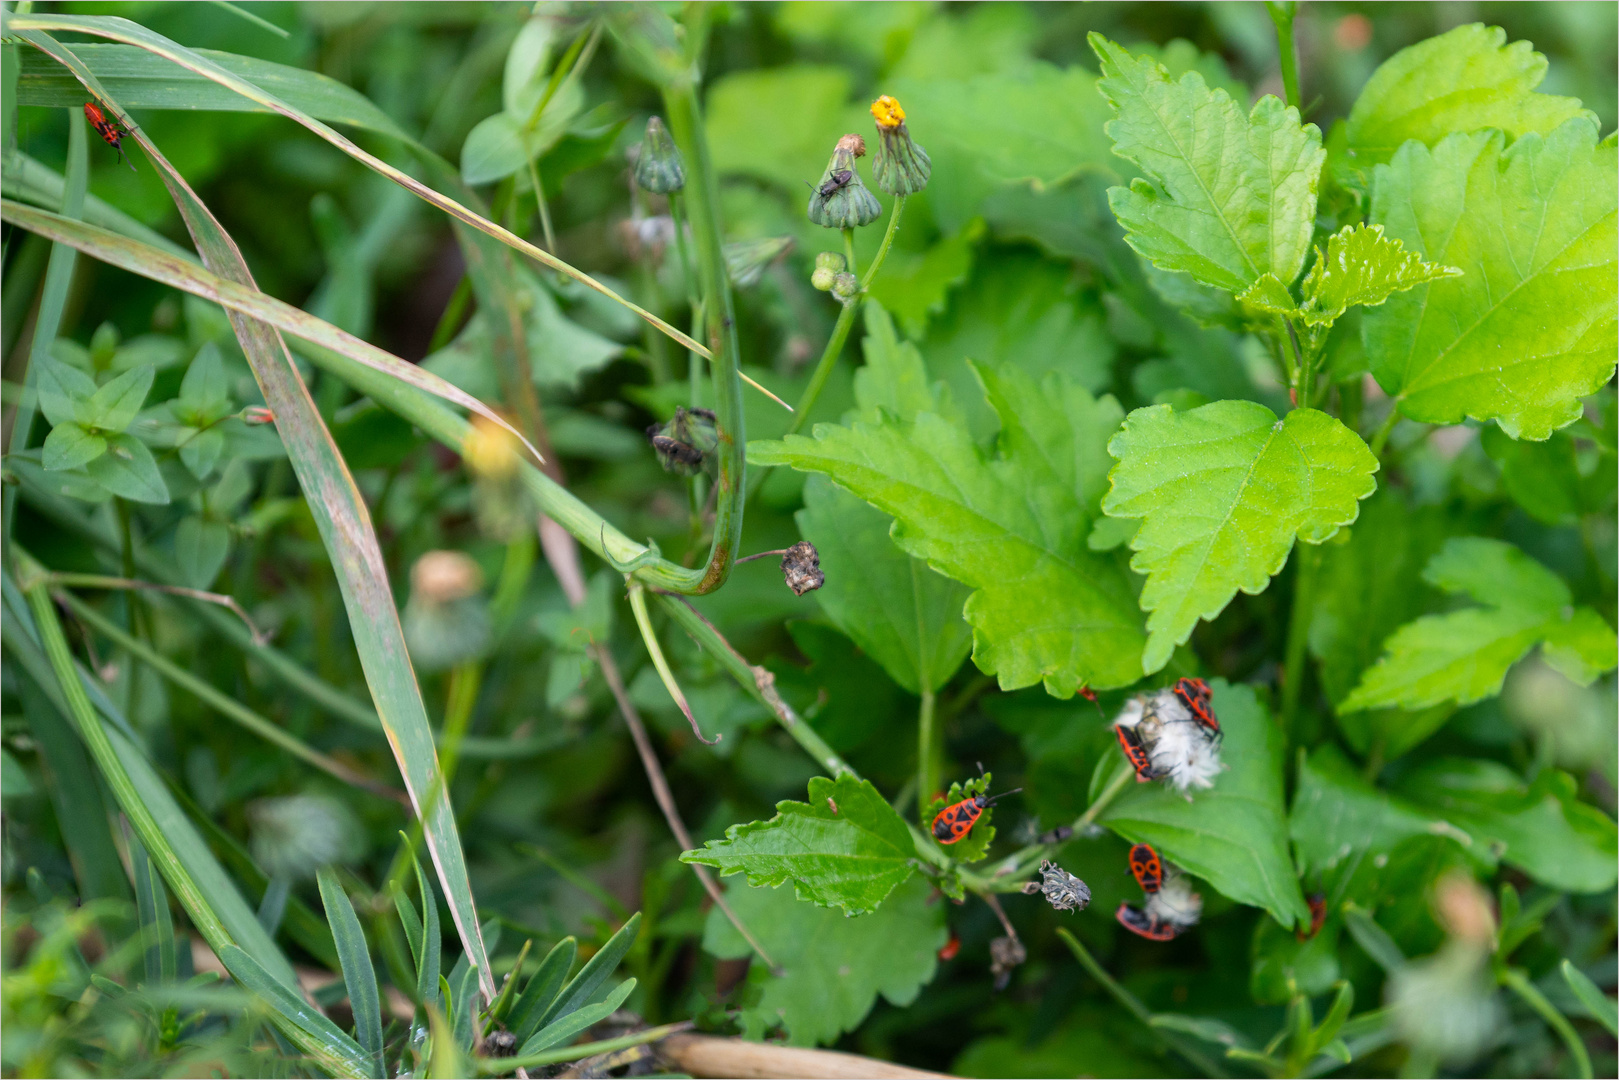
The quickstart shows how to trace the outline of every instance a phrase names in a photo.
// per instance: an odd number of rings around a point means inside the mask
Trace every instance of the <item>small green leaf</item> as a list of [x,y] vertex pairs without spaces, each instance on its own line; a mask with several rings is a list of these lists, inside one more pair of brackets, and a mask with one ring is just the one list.
[[509,1027],[521,1044],[538,1028],[540,1021],[556,998],[576,958],[577,952],[577,940],[569,935],[552,948],[531,977],[509,1015]]
[[569,981],[544,1013],[539,1025],[541,1029],[554,1021],[567,1016],[587,1003],[601,983],[612,974],[636,940],[642,916],[637,912],[596,952],[573,979]]
[[1367,955],[1389,974],[1404,968],[1406,958],[1396,942],[1376,921],[1371,914],[1357,907],[1347,906],[1343,913],[1345,925],[1356,942]]
[[178,418],[188,425],[202,427],[234,411],[229,389],[229,379],[217,344],[207,341],[192,360],[183,379],[175,411]]
[[1326,992],[1339,979],[1340,967],[1337,952],[1340,924],[1334,921],[1318,933],[1301,941],[1293,930],[1283,928],[1270,918],[1261,918],[1256,926],[1251,946],[1250,995],[1257,1004],[1279,1005],[1288,1003],[1297,990],[1313,997]]
[[1538,643],[1547,643],[1547,660],[1572,679],[1586,684],[1619,662],[1613,629],[1587,608],[1571,609],[1568,589],[1558,577],[1504,541],[1470,537],[1452,539],[1429,563],[1423,578],[1448,592],[1468,594],[1485,605],[1417,619],[1399,628],[1386,642],[1384,656],[1363,674],[1359,685],[1339,705],[1341,712],[1384,707],[1421,708],[1451,701],[1464,705],[1499,693],[1508,670]]
[[913,694],[940,688],[953,676],[971,649],[971,630],[960,614],[970,589],[929,569],[926,564],[900,550],[889,537],[892,519],[822,477],[812,476],[804,487],[804,508],[795,516],[802,535],[816,547],[827,580],[814,596],[831,621],[882,666],[892,679]]
[[[760,995],[740,1013],[744,1035],[756,1040],[777,1027],[784,1028],[790,1045],[803,1046],[833,1042],[844,1032],[858,1027],[880,995],[902,1009],[912,1003],[937,970],[937,951],[948,938],[943,904],[929,900],[932,889],[919,877],[898,888],[877,912],[857,918],[797,901],[789,889],[733,888],[727,895],[734,910],[779,966],[776,972],[754,963],[748,977]],[[752,949],[717,908],[710,910],[704,933],[703,949],[720,958],[752,957]]]
[[1595,983],[1565,958],[1560,965],[1560,970],[1570,990],[1590,1017],[1598,1022],[1612,1035],[1619,1034],[1619,1003],[1605,995]]
[[[1288,850],[1281,758],[1284,746],[1281,731],[1250,688],[1212,679],[1213,703],[1224,733],[1220,756],[1228,768],[1217,777],[1213,790],[1201,791],[1188,800],[1162,784],[1131,784],[1098,818],[1129,841],[1150,843],[1166,858],[1238,902],[1265,908],[1284,928],[1308,921],[1309,915]],[[1129,768],[1115,749],[1099,764],[1097,781],[1105,782],[1114,770]]]
[[1370,220],[1426,260],[1461,268],[1462,276],[1415,287],[1366,312],[1362,335],[1373,375],[1405,416],[1429,423],[1454,424],[1465,418],[1496,419],[1511,437],[1540,440],[1581,417],[1581,400],[1612,378],[1619,349],[1613,298],[1619,287],[1616,227],[1616,151],[1612,140],[1599,143],[1597,127],[1586,119],[1572,119],[1545,136],[1528,133],[1507,148],[1500,132],[1457,133],[1431,149],[1411,141],[1376,171]]
[[1254,281],[1249,287],[1237,295],[1237,300],[1251,308],[1268,314],[1290,317],[1302,316],[1298,306],[1286,287],[1273,273],[1267,272]]
[[1324,254],[1318,250],[1317,259],[1303,283],[1304,321],[1312,326],[1331,325],[1352,305],[1373,307],[1384,303],[1392,294],[1445,278],[1460,276],[1462,271],[1454,267],[1435,265],[1424,261],[1420,254],[1405,250],[1402,241],[1385,236],[1382,225],[1349,225],[1330,237]]
[[871,783],[843,773],[835,780],[818,777],[809,782],[808,803],[785,801],[777,804],[778,814],[770,820],[729,827],[724,840],[709,841],[705,848],[682,854],[682,860],[717,867],[723,876],[745,871],[750,885],[775,887],[792,880],[799,899],[821,906],[840,906],[848,916],[873,912],[894,889],[913,874],[917,860],[916,845],[902,820]]
[[40,408],[53,427],[71,423],[89,423],[89,416],[85,408],[98,389],[89,375],[56,359],[46,357],[38,365],[38,387]]
[[1354,165],[1365,170],[1389,160],[1408,139],[1432,146],[1453,132],[1492,128],[1503,130],[1510,140],[1531,132],[1547,135],[1570,117],[1588,116],[1578,99],[1533,93],[1546,75],[1548,61],[1525,40],[1505,45],[1505,30],[1476,23],[1461,26],[1401,50],[1381,65],[1364,86],[1346,122],[1347,145]]
[[1267,94],[1247,113],[1223,90],[1210,90],[1200,73],[1188,72],[1176,83],[1157,61],[1133,56],[1093,31],[1088,40],[1102,63],[1098,88],[1118,114],[1107,126],[1116,154],[1138,165],[1147,177],[1126,188],[1110,188],[1109,200],[1131,246],[1163,270],[1184,272],[1204,284],[1239,293],[1269,271],[1285,286],[1292,283],[1304,263],[1314,225],[1317,187],[1325,155],[1318,127],[1300,124],[1298,111]]
[[488,117],[478,123],[467,136],[461,152],[462,179],[469,185],[482,185],[502,179],[524,169],[530,160],[540,158],[560,140],[582,107],[584,96],[580,81],[570,79],[563,82],[535,123],[529,124],[529,116],[519,116],[504,111]]
[[1105,478],[1105,441],[1116,428],[1121,411],[1111,396],[1097,399],[1056,372],[1039,382],[1011,365],[975,367],[1001,420],[1000,456],[986,461],[963,420],[923,411],[910,423],[891,418],[844,427],[817,424],[814,439],[791,435],[785,441],[750,443],[749,461],[820,472],[896,519],[893,538],[902,549],[975,590],[964,611],[974,631],[974,663],[1008,690],[1043,682],[1050,693],[1067,698],[1083,685],[1105,688],[1126,685],[1140,678],[1141,621],[1129,580],[1116,562],[1085,548]]
[[[968,864],[980,861],[985,857],[995,835],[995,830],[991,823],[994,807],[986,807],[974,825],[969,836],[948,846],[951,859]],[[987,773],[964,782],[953,781],[943,797],[937,796],[920,811],[919,819],[927,829],[940,811],[965,799],[987,793],[993,774]],[[958,882],[953,888],[943,886],[945,892],[953,898],[960,900],[961,887]]]
[[107,439],[86,430],[78,424],[69,422],[54,427],[45,440],[42,450],[42,467],[49,471],[72,469],[85,465],[99,457],[107,450]]
[[637,979],[629,978],[610,992],[602,1002],[584,1006],[571,1013],[552,1022],[522,1043],[517,1056],[525,1056],[565,1042],[610,1016],[620,1007],[637,985]]
[[437,897],[429,878],[413,855],[412,859],[422,904],[422,925],[419,950],[415,958],[417,970],[417,997],[424,1003],[444,1006],[440,994],[442,944]]
[[98,389],[84,405],[84,424],[108,432],[123,432],[135,418],[149,391],[156,374],[155,368],[149,365],[141,365],[116,377]]
[[108,450],[85,466],[90,478],[108,492],[133,501],[152,504],[167,504],[170,500],[169,492],[150,450],[142,443],[126,433],[108,436]]
[[344,981],[354,1020],[358,1041],[370,1057],[371,1077],[383,1077],[387,1075],[383,1059],[383,1029],[378,985],[364,934],[352,905],[330,867],[318,870],[317,879],[322,901],[338,952]]
[[1228,399],[1179,414],[1168,404],[1134,410],[1107,449],[1119,461],[1110,474],[1112,488],[1102,505],[1109,516],[1145,519],[1132,541],[1132,568],[1148,576],[1139,604],[1147,612],[1149,637],[1141,667],[1148,673],[1161,669],[1200,619],[1214,619],[1240,589],[1256,595],[1282,567],[1296,537],[1318,545],[1357,517],[1359,501],[1373,492],[1378,462],[1363,441],[1336,419],[1314,409],[1295,409],[1280,421],[1264,405]]
[[284,1022],[283,1027],[290,1025],[299,1037],[297,1041],[324,1068],[339,1076],[360,1078],[372,1076],[371,1061],[367,1052],[349,1036],[295,992],[269,974],[258,962],[236,945],[226,945],[220,953],[219,958],[237,982],[264,1001]]

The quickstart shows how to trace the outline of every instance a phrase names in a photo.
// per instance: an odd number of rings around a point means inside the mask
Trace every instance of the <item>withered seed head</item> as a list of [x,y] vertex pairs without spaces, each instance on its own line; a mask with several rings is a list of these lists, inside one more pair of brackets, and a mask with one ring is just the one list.
[[781,567],[786,585],[798,596],[821,588],[826,580],[819,566],[818,552],[809,541],[800,541],[788,549],[782,559]]

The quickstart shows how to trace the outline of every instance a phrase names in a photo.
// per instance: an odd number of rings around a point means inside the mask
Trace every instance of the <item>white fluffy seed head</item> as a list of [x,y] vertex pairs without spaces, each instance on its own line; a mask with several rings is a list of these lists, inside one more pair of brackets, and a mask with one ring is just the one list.
[[1145,696],[1137,695],[1128,700],[1114,721],[1114,726],[1122,728],[1133,728],[1137,726],[1144,716]]
[[1213,786],[1214,780],[1223,768],[1219,755],[1219,743],[1208,730],[1198,723],[1172,690],[1157,691],[1143,702],[1143,715],[1136,728],[1155,770],[1179,792],[1185,793],[1194,788],[1205,789]]
[[1202,908],[1202,897],[1192,890],[1188,879],[1182,874],[1170,871],[1165,876],[1159,891],[1148,896],[1145,909],[1148,916],[1160,922],[1174,925],[1182,929],[1195,925],[1200,919]]

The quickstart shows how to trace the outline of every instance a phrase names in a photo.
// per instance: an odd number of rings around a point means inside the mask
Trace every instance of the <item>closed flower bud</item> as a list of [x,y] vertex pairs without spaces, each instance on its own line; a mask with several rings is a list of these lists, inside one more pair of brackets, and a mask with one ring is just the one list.
[[404,635],[413,661],[423,670],[442,670],[481,656],[490,642],[492,631],[487,609],[480,593],[483,582],[481,570],[470,557],[455,551],[432,551],[421,557],[411,569],[411,590],[403,620]]
[[825,269],[837,273],[846,270],[846,261],[842,253],[830,252],[822,252],[816,255],[815,265],[816,270]]
[[836,298],[845,303],[849,302],[857,296],[860,290],[859,279],[853,274],[845,272],[834,275],[831,291]]
[[270,424],[276,422],[273,410],[266,406],[247,406],[240,411],[239,416],[242,421],[249,425],[255,425]]
[[893,97],[883,95],[872,104],[871,109],[878,130],[879,142],[872,165],[874,182],[881,191],[898,196],[917,194],[925,188],[931,174],[931,163],[928,155],[911,137],[906,126],[904,111]]
[[807,216],[816,224],[830,228],[852,228],[869,224],[881,215],[881,206],[859,177],[855,164],[856,158],[865,155],[864,139],[853,134],[843,136],[838,142],[826,170],[810,196]]
[[660,118],[653,116],[648,120],[645,137],[634,165],[634,180],[643,190],[664,195],[679,191],[685,186],[685,174],[682,156]]
[[820,291],[830,291],[833,287],[837,275],[835,271],[825,267],[818,267],[812,272],[811,281],[813,287]]

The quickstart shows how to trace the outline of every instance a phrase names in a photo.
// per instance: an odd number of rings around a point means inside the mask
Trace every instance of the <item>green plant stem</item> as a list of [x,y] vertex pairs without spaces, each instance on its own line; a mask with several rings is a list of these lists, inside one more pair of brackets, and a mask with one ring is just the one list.
[[1320,562],[1320,546],[1299,541],[1296,547],[1297,564],[1284,660],[1284,673],[1282,719],[1283,728],[1290,738],[1296,739],[1297,717],[1307,671],[1306,653],[1310,621],[1313,615],[1315,585]]
[[1397,404],[1391,403],[1390,412],[1373,436],[1370,446],[1371,452],[1381,460],[1384,449],[1392,431],[1399,419],[1399,410]]
[[886,258],[898,229],[906,198],[905,196],[896,196],[882,242],[866,274],[861,282],[861,292],[865,292]]
[[[1065,927],[1057,929],[1057,934],[1077,960],[1103,987],[1122,1006],[1143,1024],[1151,1027],[1152,1014],[1143,1003],[1120,984],[1100,965],[1071,931]],[[1196,1050],[1184,1045],[1180,1040],[1157,1028],[1151,1028],[1155,1033],[1196,1068],[1211,1077],[1223,1077],[1229,1075],[1214,1062]]]
[[1301,346],[1296,329],[1291,320],[1283,320],[1287,341],[1293,352],[1299,374],[1298,398],[1299,406],[1305,408],[1311,407],[1312,384],[1314,361],[1313,351],[1308,353]]
[[666,689],[688,721],[694,735],[701,742],[711,745],[720,741],[722,734],[710,740],[704,736],[684,694],[669,665],[658,641],[645,600],[645,587],[632,579],[628,581],[630,602],[642,639],[659,677]]
[[[675,238],[675,244],[690,311],[692,334],[697,334],[702,323],[702,303],[696,291],[696,281],[685,235],[686,230],[685,216],[681,208],[682,194],[676,191],[667,197]],[[701,356],[688,350],[688,379],[690,394],[690,403],[694,408],[700,404],[701,381],[704,369]]]
[[712,377],[719,442],[715,526],[708,559],[691,586],[677,591],[699,594],[709,593],[724,583],[737,556],[746,498],[745,453],[746,438],[739,367],[740,354],[732,292],[724,257],[718,187],[700,114],[695,87],[689,80],[668,80],[662,88],[670,129],[686,158],[688,206],[692,227],[706,335],[710,345]]
[[[990,880],[990,885],[997,891],[1018,891],[1021,881],[1060,845],[1056,844],[1033,844],[1025,847],[1001,862],[1002,869],[997,871]],[[1125,789],[1134,775],[1133,771],[1126,769],[1119,772],[1099,794],[1083,814],[1069,827],[1074,835],[1081,834],[1093,824],[1100,815]]]
[[536,159],[531,158],[526,162],[537,205],[547,249],[554,253],[557,249],[556,241],[548,206],[544,194]]
[[1563,1040],[1574,1060],[1578,1076],[1585,1080],[1589,1080],[1593,1076],[1592,1063],[1583,1041],[1565,1016],[1530,981],[1522,970],[1504,965],[1499,966],[1497,976],[1500,983],[1513,991],[1541,1017]]
[[116,625],[88,604],[64,590],[57,590],[52,594],[73,612],[75,616],[165,678],[229,719],[288,752],[340,780],[408,807],[408,799],[404,792],[364,776],[333,758],[313,748],[260,715],[180,667]]
[[[848,273],[858,276],[858,268],[854,245],[854,231],[851,227],[841,229]],[[862,292],[864,285],[862,283]]]
[[1297,4],[1293,2],[1276,2],[1269,0],[1266,5],[1275,27],[1278,46],[1280,70],[1286,103],[1295,108],[1302,108],[1297,67],[1297,55],[1294,37],[1294,26]]
[[676,1023],[648,1029],[618,1038],[549,1049],[520,1057],[490,1058],[475,1058],[479,1075],[493,1076],[509,1074],[519,1068],[530,1069],[574,1061],[661,1040],[671,1035],[689,1030],[695,1025],[689,1021]]
[[924,806],[938,788],[934,766],[936,754],[935,709],[935,694],[931,687],[924,685],[922,689],[918,726],[918,790],[919,806]]

